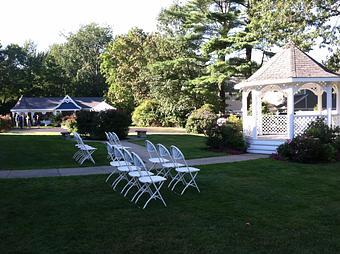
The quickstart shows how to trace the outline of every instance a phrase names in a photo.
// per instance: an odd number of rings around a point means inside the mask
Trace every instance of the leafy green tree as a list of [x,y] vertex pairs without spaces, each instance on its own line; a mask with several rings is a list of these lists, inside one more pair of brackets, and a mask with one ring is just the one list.
[[26,81],[28,72],[27,61],[27,51],[23,48],[19,46],[14,44],[10,44],[5,48],[0,48],[0,107],[1,113],[8,112],[15,102],[20,95],[27,90],[28,86]]
[[303,49],[308,50],[315,44],[318,37],[323,38],[323,44],[337,43],[339,35],[339,28],[333,28],[329,25],[329,21],[332,17],[339,16],[339,1],[332,0],[322,1],[298,0],[279,1],[263,0],[190,0],[181,4],[176,2],[167,9],[163,10],[159,17],[159,26],[162,31],[170,35],[177,35],[185,38],[196,52],[198,58],[206,57],[206,66],[205,73],[192,81],[198,84],[209,84],[217,87],[220,98],[220,111],[223,112],[225,107],[225,92],[232,90],[231,79],[235,77],[248,78],[259,66],[252,59],[253,50],[261,50],[264,56],[271,55],[269,51],[272,46],[281,46],[289,41],[293,41]]
[[329,57],[328,58],[325,63],[326,67],[331,70],[335,72],[340,72],[340,50],[338,49]]
[[102,60],[101,69],[102,73],[106,79],[106,81],[109,85],[109,90],[107,96],[108,100],[115,106],[126,110],[132,112],[136,104],[140,103],[143,99],[147,98],[149,88],[146,82],[141,76],[141,74],[146,67],[147,63],[144,53],[144,46],[147,36],[141,29],[133,28],[126,34],[117,36],[108,46],[101,56]]
[[184,126],[187,118],[191,111],[202,106],[205,103],[212,103],[216,102],[216,94],[212,86],[207,86],[192,82],[192,80],[201,75],[204,68],[204,63],[196,58],[194,53],[187,44],[187,41],[179,38],[162,36],[158,34],[151,35],[146,46],[146,52],[152,52],[154,56],[148,56],[149,62],[148,67],[144,75],[150,87],[150,97],[161,105],[159,111],[162,116],[162,125],[177,125]]
[[67,78],[71,81],[70,85],[72,89],[68,89],[72,95],[83,96],[103,96],[103,95],[107,89],[107,85],[105,84],[105,80],[100,72],[100,66],[101,62],[100,55],[104,50],[107,45],[112,39],[112,32],[110,27],[102,27],[94,23],[92,23],[81,27],[76,33],[71,33],[65,36],[66,40],[66,43],[58,45],[53,45],[49,53],[50,57],[53,58],[53,65],[56,64],[60,66],[64,71]]

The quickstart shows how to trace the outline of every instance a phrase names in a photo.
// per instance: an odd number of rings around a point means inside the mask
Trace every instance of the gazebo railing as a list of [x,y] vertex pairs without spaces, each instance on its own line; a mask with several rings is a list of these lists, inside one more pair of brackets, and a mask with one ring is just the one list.
[[258,118],[258,131],[259,135],[286,135],[287,133],[287,115],[262,115],[262,116]]
[[295,136],[303,133],[307,128],[310,123],[315,121],[319,118],[322,118],[326,123],[327,121],[327,116],[323,115],[296,115],[294,118],[294,132]]

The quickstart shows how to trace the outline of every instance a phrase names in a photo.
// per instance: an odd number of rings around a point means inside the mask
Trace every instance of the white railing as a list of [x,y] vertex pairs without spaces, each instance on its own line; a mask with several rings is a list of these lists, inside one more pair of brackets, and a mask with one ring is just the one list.
[[[288,135],[288,120],[287,115],[263,115],[257,118],[257,131],[258,135]],[[306,129],[310,123],[317,120],[317,118],[322,118],[327,124],[327,115],[312,115],[294,115],[294,132],[295,136],[303,133]],[[243,131],[245,136],[252,136],[252,131],[254,118],[251,116],[246,116],[243,120]],[[340,126],[340,114],[332,114],[332,126]]]
[[294,118],[294,132],[295,136],[303,133],[307,128],[310,123],[315,121],[319,118],[322,118],[326,123],[327,121],[327,116],[323,115],[296,115]]
[[259,118],[258,130],[260,135],[286,135],[287,133],[287,125],[288,127],[287,120],[287,116],[285,115],[262,115],[260,120]]

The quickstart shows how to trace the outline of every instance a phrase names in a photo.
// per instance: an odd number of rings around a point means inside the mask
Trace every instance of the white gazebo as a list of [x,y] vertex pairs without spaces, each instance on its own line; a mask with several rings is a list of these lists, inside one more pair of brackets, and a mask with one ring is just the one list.
[[[329,126],[340,126],[340,75],[332,72],[328,70],[322,65],[295,46],[293,43],[288,43],[281,51],[274,56],[248,79],[236,85],[234,88],[242,90],[242,106],[243,132],[249,147],[247,152],[258,153],[272,153],[276,151],[276,147],[288,139],[291,139],[305,130],[310,122],[314,121],[319,117],[323,118]],[[310,90],[317,98],[316,111],[295,111],[295,106],[294,95],[304,90]],[[272,114],[262,114],[262,104],[264,96],[268,97],[268,92],[270,98],[279,95],[286,97],[285,112],[279,112]],[[326,98],[325,108],[323,108],[323,97]],[[332,103],[335,98],[336,102]],[[325,92],[326,96],[322,96]]]

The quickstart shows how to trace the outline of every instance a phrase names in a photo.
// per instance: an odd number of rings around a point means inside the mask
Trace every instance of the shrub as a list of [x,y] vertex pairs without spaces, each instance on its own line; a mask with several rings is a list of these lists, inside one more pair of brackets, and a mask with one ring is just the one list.
[[[208,146],[216,149],[225,150],[233,150],[244,151],[246,147],[242,132],[242,128],[239,122],[241,120],[235,121],[228,121],[229,117],[225,124],[220,125],[220,126],[216,124],[207,131],[208,138],[207,143]],[[235,118],[229,120],[236,120]]]
[[305,135],[320,139],[320,142],[323,144],[332,143],[336,135],[336,129],[330,128],[325,122],[323,118],[317,118],[317,120],[310,123],[304,133]]
[[97,119],[97,125],[95,129],[94,133],[96,137],[102,139],[106,137],[104,132],[109,132],[113,131],[117,134],[119,138],[124,138],[128,135],[129,127],[131,124],[131,116],[125,112],[120,110],[106,110],[108,111],[103,111],[99,112]]
[[145,101],[141,103],[138,107],[136,107],[132,115],[132,120],[134,125],[141,126],[141,127],[152,126],[159,126],[161,125],[160,120],[160,114],[158,110],[159,105],[157,102],[150,100],[145,100]]
[[335,161],[339,153],[340,143],[340,128],[331,128],[325,123],[323,119],[319,118],[314,122],[310,123],[305,132],[301,135],[296,136],[291,142],[287,142],[279,146],[277,151],[279,156],[288,160],[305,163]]
[[291,142],[280,145],[278,149],[278,154],[282,157],[293,161],[306,163],[321,162],[331,161],[335,160],[336,156],[336,151],[334,147],[330,144],[322,144],[321,140],[317,138],[303,134],[298,136],[294,138]]
[[0,115],[0,132],[4,132],[7,131],[11,128],[12,124],[11,117],[8,115]]
[[125,138],[128,134],[128,128],[131,123],[130,115],[122,111],[118,110],[108,110],[106,111],[97,112],[83,111],[78,111],[76,115],[76,122],[75,126],[80,134],[88,135],[92,138],[97,139],[105,139],[105,132],[109,132],[112,131],[116,133],[120,138]]
[[56,115],[52,115],[51,118],[51,125],[54,127],[60,127],[62,122],[62,119],[63,117],[61,113],[57,113]]
[[216,122],[217,116],[215,113],[214,106],[210,104],[204,104],[202,107],[192,112],[189,117],[186,124],[186,128],[187,132],[194,133],[205,133],[206,135],[207,130],[211,128],[212,125]]

